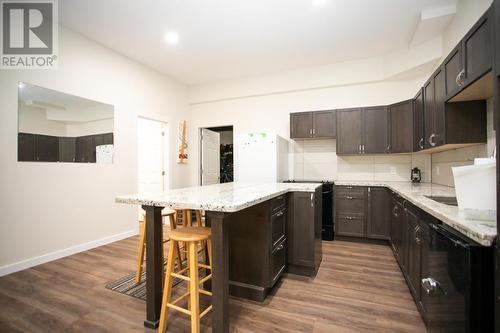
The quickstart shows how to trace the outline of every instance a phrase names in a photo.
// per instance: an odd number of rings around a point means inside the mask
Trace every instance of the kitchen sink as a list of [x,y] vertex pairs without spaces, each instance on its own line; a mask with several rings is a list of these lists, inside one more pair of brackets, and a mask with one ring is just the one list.
[[440,196],[426,196],[426,197],[439,203],[440,203],[452,206],[458,206],[458,205],[456,197]]

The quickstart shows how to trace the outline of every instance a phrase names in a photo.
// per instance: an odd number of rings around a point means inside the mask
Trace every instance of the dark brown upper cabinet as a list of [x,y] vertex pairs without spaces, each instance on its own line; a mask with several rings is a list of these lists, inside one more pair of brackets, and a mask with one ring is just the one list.
[[326,110],[324,111],[305,112],[293,113],[290,114],[290,137],[294,139],[329,138],[336,138],[336,110]]
[[312,138],[312,133],[313,121],[311,112],[303,112],[299,113],[290,113],[290,136],[292,139],[303,138]]
[[363,108],[363,135],[362,152],[365,154],[369,154],[388,153],[388,108],[384,106],[380,106],[376,107]]
[[491,7],[476,23],[465,36],[462,41],[463,57],[463,66],[465,74],[463,86],[466,86],[473,82],[477,79],[482,76],[492,68],[492,55],[493,47],[492,28],[491,30],[492,20],[491,18],[492,12]]
[[424,120],[423,89],[421,89],[414,98],[413,103],[413,151],[417,152],[425,148],[424,143],[425,138],[424,125]]
[[486,103],[484,100],[476,101],[464,101],[460,102],[446,103],[446,82],[444,65],[436,70],[429,80],[425,84],[423,90],[424,122],[425,137],[424,138],[424,148],[434,150],[445,150],[444,145],[450,145],[450,148],[456,148],[486,142]]
[[413,103],[411,99],[406,101],[394,104],[389,107],[389,125],[390,141],[388,149],[391,153],[407,153],[412,152],[413,148]]
[[388,109],[385,105],[373,107],[337,110],[337,155],[371,154],[386,153],[388,144],[388,133],[387,129]]
[[446,84],[445,85],[445,89],[447,98],[450,98],[457,94],[460,90],[462,85],[460,82],[460,75],[463,75],[462,49],[460,44],[456,46],[446,58],[443,63]]
[[336,149],[337,155],[345,155],[362,154],[363,132],[363,112],[361,108],[354,108],[352,109],[345,109],[337,110],[337,132]]
[[[449,100],[472,84],[491,70],[493,58],[493,17],[492,19],[493,11],[491,7],[474,25],[455,48],[454,48],[446,58],[443,63],[445,86],[445,99]],[[491,87],[491,82],[481,82],[475,90],[458,100],[465,100],[484,99],[484,96],[491,95],[489,87],[485,87],[489,83]]]

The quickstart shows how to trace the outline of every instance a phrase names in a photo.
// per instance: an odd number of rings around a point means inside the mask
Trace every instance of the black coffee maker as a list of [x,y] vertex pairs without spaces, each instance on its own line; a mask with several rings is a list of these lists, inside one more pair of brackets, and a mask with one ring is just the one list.
[[421,180],[421,172],[419,168],[415,167],[411,170],[411,179],[412,183],[419,183]]

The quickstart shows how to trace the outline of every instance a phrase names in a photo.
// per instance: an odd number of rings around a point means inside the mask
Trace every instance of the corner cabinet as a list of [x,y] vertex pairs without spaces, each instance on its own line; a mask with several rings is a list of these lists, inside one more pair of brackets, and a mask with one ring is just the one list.
[[287,258],[288,272],[296,274],[310,276],[314,276],[318,270],[322,257],[322,248],[321,244],[322,228],[322,190],[320,185],[314,193],[302,192],[293,192],[288,195],[287,200],[288,213],[287,220],[287,229],[286,236],[288,244],[288,253]]
[[336,110],[326,110],[324,111],[305,112],[293,113],[290,114],[290,138],[295,139],[303,139],[336,138]]

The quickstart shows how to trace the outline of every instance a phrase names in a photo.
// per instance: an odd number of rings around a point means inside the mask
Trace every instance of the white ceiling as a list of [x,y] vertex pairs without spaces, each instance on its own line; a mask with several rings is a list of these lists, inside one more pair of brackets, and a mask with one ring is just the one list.
[[[408,47],[420,20],[422,11],[456,2],[448,0],[324,0],[322,5],[315,5],[320,0],[146,0],[134,1],[112,0],[65,0],[59,2],[61,24],[142,63],[189,85],[271,73],[283,70],[322,65],[343,61],[380,56],[399,49]],[[174,46],[164,43],[165,32],[175,30],[179,36],[179,43]]]

